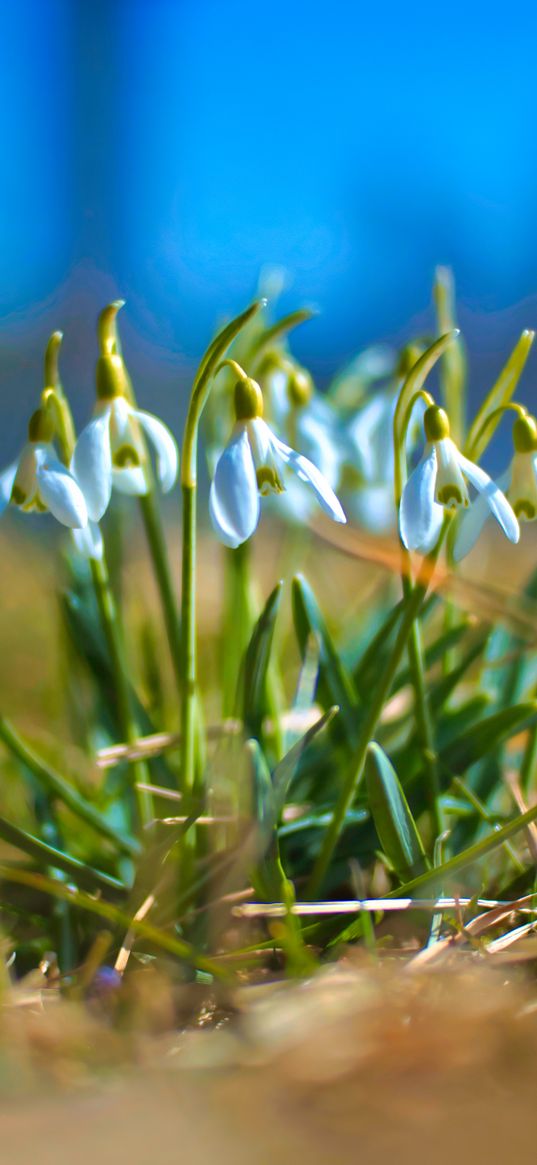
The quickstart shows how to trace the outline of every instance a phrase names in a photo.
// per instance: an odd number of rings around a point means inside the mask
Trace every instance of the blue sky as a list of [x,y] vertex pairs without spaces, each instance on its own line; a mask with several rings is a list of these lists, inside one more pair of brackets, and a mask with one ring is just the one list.
[[67,296],[89,278],[88,310],[112,293],[127,298],[130,326],[141,339],[192,360],[206,343],[217,318],[240,308],[251,297],[263,265],[281,265],[289,273],[283,308],[305,301],[319,306],[322,315],[297,341],[301,355],[326,373],[368,341],[399,334],[428,308],[433,267],[440,261],[454,266],[463,307],[474,321],[507,310],[535,293],[537,276],[537,183],[535,58],[537,11],[529,2],[498,9],[483,3],[448,5],[290,0],[255,6],[242,0],[11,0],[0,0],[3,33],[0,51],[1,206],[0,293],[4,342],[14,325],[31,328],[53,307],[60,316]]

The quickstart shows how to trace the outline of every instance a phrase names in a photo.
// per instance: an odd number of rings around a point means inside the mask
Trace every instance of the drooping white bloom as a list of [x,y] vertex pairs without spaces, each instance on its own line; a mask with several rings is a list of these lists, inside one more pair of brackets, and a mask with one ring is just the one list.
[[[315,465],[334,491],[339,483],[344,452],[344,446],[338,428],[338,419],[329,401],[316,391],[310,374],[291,358],[277,353],[270,353],[262,368],[260,377],[271,418],[280,432],[284,432],[293,445],[297,444],[307,458]],[[289,478],[282,500],[287,516],[294,521],[303,522],[307,520],[315,503],[315,498],[310,492],[303,489],[298,478]]]
[[[347,487],[348,504],[353,515],[360,524],[378,534],[390,530],[395,523],[394,483],[393,421],[397,402],[397,393],[392,387],[377,393],[365,402],[346,424],[341,437],[341,445],[344,450],[344,481]],[[409,456],[415,446],[418,426],[423,416],[424,406],[419,400],[414,407],[406,438],[406,448]]]
[[[537,422],[534,417],[524,416],[516,419],[513,429],[514,454],[509,467],[496,483],[497,487],[504,492],[519,522],[527,522],[537,519]],[[490,512],[485,500],[479,496],[470,509],[463,516],[459,524],[454,543],[454,556],[456,561],[460,561],[473,547],[482,530]]]
[[404,488],[400,504],[399,525],[401,540],[406,548],[426,553],[433,548],[439,536],[445,509],[468,508],[470,503],[467,481],[472,484],[488,510],[496,519],[508,539],[516,544],[520,533],[517,519],[509,502],[497,484],[479,467],[463,456],[449,435],[449,422],[444,410],[431,406],[424,415],[426,445],[421,460],[410,476]]
[[280,472],[286,466],[294,472],[300,481],[309,485],[320,505],[333,520],[344,523],[346,519],[340,503],[325,477],[310,460],[279,440],[262,417],[263,400],[260,388],[255,381],[246,378],[235,386],[235,408],[236,422],[230,439],[218,461],[211,486],[209,504],[211,520],[218,537],[228,546],[235,548],[251,536],[258,524],[260,513],[260,495],[283,492],[284,488]]
[[148,438],[156,453],[158,481],[164,493],[170,490],[175,482],[178,470],[178,452],[176,442],[166,425],[152,414],[133,408],[122,394],[98,400],[93,418],[82,431],[76,445],[72,461],[72,469],[84,493],[90,518],[95,522],[100,520],[107,508],[113,487],[123,493],[140,496],[147,493],[147,481],[145,471],[147,452],[143,434]]
[[391,391],[384,391],[373,396],[355,413],[347,427],[347,437],[349,445],[349,454],[353,464],[363,480],[369,484],[385,481],[393,486],[393,420],[396,404],[396,394]]
[[9,466],[0,476],[0,514],[4,511],[10,502],[23,511],[51,512],[59,522],[72,529],[84,529],[88,521],[87,506],[81,489],[70,472],[58,459],[53,446],[53,425],[45,410],[40,408],[33,415],[29,424],[28,439],[18,459]]

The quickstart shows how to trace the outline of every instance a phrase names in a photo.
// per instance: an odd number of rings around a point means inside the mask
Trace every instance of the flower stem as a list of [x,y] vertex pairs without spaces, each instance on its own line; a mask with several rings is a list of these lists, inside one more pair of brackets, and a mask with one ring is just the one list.
[[[440,368],[440,376],[444,406],[449,416],[453,438],[458,446],[462,444],[465,431],[466,393],[466,363],[463,346],[460,344],[447,346],[443,355]],[[437,267],[433,292],[436,309],[439,335],[447,333],[456,327],[455,310],[455,291],[452,273],[447,267]]]
[[[450,573],[454,572],[456,567],[453,550],[454,546],[454,537],[456,530],[453,523],[448,531],[446,542],[446,564]],[[447,633],[454,627],[456,619],[456,608],[452,598],[448,595],[445,605],[444,612],[444,631]],[[449,675],[456,665],[455,654],[453,650],[447,650],[444,654],[442,661],[442,671],[445,676]]]
[[[104,633],[108,647],[116,694],[118,723],[126,743],[133,744],[137,741],[139,733],[132,707],[129,680],[119,619],[106,565],[104,559],[90,559],[90,564],[94,588]],[[135,788],[138,813],[141,825],[145,825],[154,818],[151,797],[146,791]],[[150,775],[145,761],[138,760],[132,762],[130,767],[135,786],[150,784]]]
[[[427,791],[435,839],[442,834],[444,827],[440,801],[440,789],[438,777],[438,762],[426,688],[419,615],[417,614],[411,626],[407,649],[414,693],[414,712],[418,739],[427,780]],[[413,589],[409,574],[405,571],[402,577],[404,598],[407,604],[411,601]]]
[[197,486],[183,484],[182,490],[183,502],[183,527],[182,580],[182,685],[183,691],[181,727],[182,741],[181,792],[187,796],[193,792],[195,773],[195,753],[197,662],[196,623],[196,518]]
[[[408,640],[408,655],[414,691],[416,726],[427,776],[429,800],[436,837],[443,831],[439,801],[439,789],[434,737],[428,706],[424,674],[420,629],[417,618],[428,584],[412,583],[410,554],[403,547],[402,572],[403,597],[406,609],[392,656],[387,662],[388,684],[381,702],[386,698],[403,650]],[[394,475],[394,496],[396,513],[398,514],[406,475],[406,438],[413,407],[420,397],[429,405],[432,399],[423,387],[427,376],[439,358],[445,354],[459,334],[457,329],[447,330],[423,353],[410,370],[400,390],[393,419]],[[435,563],[446,528],[445,523],[438,544],[423,563]],[[360,762],[360,777],[364,758]],[[378,715],[372,724],[374,729]],[[396,656],[401,642],[400,654]]]
[[235,549],[224,548],[224,586],[225,592],[221,646],[220,670],[222,677],[222,714],[224,718],[232,716],[236,713],[238,688],[241,665],[259,610],[259,604],[253,588],[251,574],[251,542],[245,542]]
[[[181,630],[175,590],[171,571],[155,484],[155,478],[148,454],[143,466],[147,489],[146,493],[139,497],[140,506],[161,603],[173,668],[180,696],[182,683],[181,662]],[[124,302],[119,300],[110,304],[101,314],[99,321],[99,335],[103,350],[112,351],[122,357],[121,341],[117,327],[117,314]],[[123,365],[127,397],[133,408],[138,408],[135,390],[126,365]],[[146,438],[140,432],[140,440],[147,446]]]
[[[193,790],[195,779],[196,735],[199,730],[199,718],[197,706],[196,597],[196,526],[198,437],[200,419],[211,389],[212,380],[224,355],[235,337],[263,304],[262,300],[253,304],[238,317],[231,321],[216,337],[202,359],[193,384],[184,432],[181,471],[183,509],[181,626],[182,640],[181,663],[182,696],[181,747],[181,791],[187,795]],[[186,833],[185,840],[191,846],[194,833],[193,828]]]
[[379,720],[416,618],[426,596],[431,575],[442,541],[443,531],[435,548],[426,558],[420,575],[408,598],[394,645],[380,678],[360,730],[351,768],[343,785],[308,885],[308,897],[313,898],[317,895],[325,877],[344,825],[345,819],[363,775],[367,747],[373,738]]
[[154,488],[150,488],[148,493],[140,498],[140,506],[160,597],[176,682],[180,695],[182,690],[181,633],[179,614],[177,606],[175,590],[170,568],[161,516]]

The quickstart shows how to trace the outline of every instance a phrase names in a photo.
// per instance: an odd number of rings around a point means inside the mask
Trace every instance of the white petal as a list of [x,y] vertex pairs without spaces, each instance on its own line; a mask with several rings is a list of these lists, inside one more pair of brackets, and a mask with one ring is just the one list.
[[[484,525],[490,515],[490,511],[487,499],[481,492],[464,512],[459,522],[453,548],[454,561],[459,562],[470,552],[481,533]],[[501,491],[508,487],[510,476],[509,470],[496,482]]]
[[157,475],[162,491],[166,494],[173,486],[177,477],[179,462],[178,449],[175,440],[170,431],[164,423],[150,413],[137,409],[133,414],[147,434],[154,447],[157,459]]
[[81,529],[72,529],[72,536],[78,551],[84,558],[102,560],[104,548],[102,536],[98,524],[90,520],[85,528]]
[[147,457],[146,449],[139,423],[135,420],[135,411],[125,398],[116,397],[110,407],[110,437],[113,472],[113,486],[126,493],[145,494],[147,490],[147,483],[141,484],[141,477],[139,472],[126,479],[123,485],[115,472],[140,471]]
[[36,494],[37,486],[36,471],[38,465],[48,453],[47,447],[39,443],[27,442],[24,446],[18,461],[16,476],[13,485],[20,494],[22,500],[15,503],[28,512],[32,507]]
[[256,528],[259,520],[260,505],[255,468],[246,427],[242,425],[237,425],[217,464],[215,474],[210,490],[209,507],[212,524],[219,538],[227,545],[235,548],[250,537]]
[[509,540],[514,543],[518,542],[520,535],[519,525],[515,515],[509,503],[501,490],[482,469],[464,457],[461,453],[457,451],[460,466],[464,473],[475,488],[486,500],[488,507]]
[[112,487],[112,465],[110,435],[110,407],[104,412],[95,418],[82,430],[75,447],[71,465],[72,471],[80,485],[85,497],[89,516],[94,521],[100,520],[109,504]]
[[251,450],[254,465],[256,469],[263,467],[273,465],[272,448],[272,431],[265,421],[261,417],[256,417],[246,422],[246,429]]
[[127,467],[112,470],[112,480],[113,488],[119,492],[131,496],[145,496],[148,491],[147,480],[144,471],[141,466],[125,466]]
[[334,490],[339,481],[341,464],[343,459],[343,450],[341,444],[337,440],[334,426],[319,419],[310,410],[302,409],[297,421],[297,430],[300,446],[317,467]]
[[470,552],[481,533],[484,525],[491,514],[486,500],[483,495],[479,495],[464,512],[460,520],[456,534],[453,549],[454,561],[459,562]]
[[133,443],[134,437],[132,432],[131,419],[134,411],[132,407],[125,397],[116,397],[108,407],[110,415],[110,434],[112,447],[112,451],[119,447],[125,443]]
[[380,436],[387,427],[389,440],[392,441],[391,420],[392,422],[391,397],[385,393],[378,393],[359,410],[347,429],[347,433],[351,448],[349,455],[352,463],[368,483],[384,474],[385,467],[382,453]]
[[18,466],[18,459],[0,474],[0,515],[4,511],[10,501],[11,493],[17,472]]
[[271,432],[270,437],[273,451],[296,473],[299,479],[310,485],[314,492],[319,503],[323,509],[333,520],[342,524],[346,523],[346,517],[339,501],[327,480],[311,461],[280,441]]
[[[407,454],[411,454],[412,452],[420,442],[423,432],[423,420],[427,405],[420,397],[414,404],[410,416],[408,426],[406,432],[406,446]],[[393,453],[393,416],[392,419],[392,429],[391,436]]]
[[36,472],[39,496],[50,511],[62,524],[73,528],[86,526],[88,519],[86,503],[80,487],[74,478],[62,464],[51,455],[43,457],[38,466]]
[[304,488],[302,483],[295,477],[289,476],[282,493],[272,493],[267,505],[274,506],[281,514],[282,510],[289,521],[298,525],[304,525],[309,521],[316,506],[316,500],[312,492]]
[[270,411],[271,419],[275,420],[279,425],[284,424],[290,410],[290,405],[288,393],[288,373],[284,368],[276,367],[268,375],[264,377],[262,388],[270,403]]
[[458,509],[460,505],[469,506],[469,496],[467,487],[463,476],[459,450],[453,441],[447,436],[434,442],[437,458],[436,497],[438,502],[444,504],[449,508]]
[[435,545],[440,532],[444,514],[443,507],[435,501],[435,494],[437,470],[437,457],[434,445],[427,445],[420,461],[408,479],[403,490],[399,513],[399,529],[402,542],[407,549],[426,553]]

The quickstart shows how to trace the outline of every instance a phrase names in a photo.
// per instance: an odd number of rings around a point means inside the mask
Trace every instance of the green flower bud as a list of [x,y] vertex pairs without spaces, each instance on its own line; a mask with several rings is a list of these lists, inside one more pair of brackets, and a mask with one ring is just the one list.
[[96,367],[96,391],[98,400],[110,400],[120,397],[128,397],[129,382],[127,372],[122,357],[117,354],[109,354],[99,356]]
[[263,381],[275,372],[282,370],[285,366],[286,361],[281,352],[276,349],[269,349],[263,356],[257,367],[260,381]]
[[263,416],[263,396],[259,384],[249,376],[242,380],[237,381],[234,390],[234,402],[235,416],[237,421],[248,420]]
[[28,440],[32,443],[49,443],[53,440],[55,433],[55,428],[53,419],[50,413],[43,408],[39,408],[33,414],[30,419],[28,426]]
[[516,453],[528,453],[537,451],[537,420],[532,416],[525,416],[516,418],[513,428],[513,442]]
[[289,367],[287,389],[288,398],[293,407],[303,407],[308,404],[313,394],[313,382],[311,376],[307,370],[289,361]]
[[440,407],[433,405],[426,410],[424,416],[424,429],[427,442],[435,442],[450,437],[450,428],[449,419],[446,412]]
[[401,379],[405,379],[425,350],[424,346],[414,341],[409,343],[400,351],[396,368],[396,376]]

